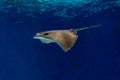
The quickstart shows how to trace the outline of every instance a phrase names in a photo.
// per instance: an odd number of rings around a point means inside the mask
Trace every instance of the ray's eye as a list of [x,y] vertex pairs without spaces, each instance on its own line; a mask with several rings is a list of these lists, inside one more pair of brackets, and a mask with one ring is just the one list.
[[44,33],[45,37],[46,36],[50,33]]

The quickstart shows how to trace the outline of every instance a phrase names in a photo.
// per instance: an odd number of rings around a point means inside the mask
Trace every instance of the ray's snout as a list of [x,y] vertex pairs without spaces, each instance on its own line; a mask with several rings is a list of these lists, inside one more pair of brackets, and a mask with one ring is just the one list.
[[43,36],[39,33],[36,33],[35,37],[36,36]]
[[34,37],[32,38],[37,39],[42,36],[40,33],[36,33]]

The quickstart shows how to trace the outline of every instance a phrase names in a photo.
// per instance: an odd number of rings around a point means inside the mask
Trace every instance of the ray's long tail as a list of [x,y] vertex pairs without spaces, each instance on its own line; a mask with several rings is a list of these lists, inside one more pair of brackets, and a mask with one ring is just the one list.
[[78,31],[84,30],[97,27],[101,26],[101,24],[97,25],[96,25],[88,27],[83,28],[73,29],[73,30],[77,32]]

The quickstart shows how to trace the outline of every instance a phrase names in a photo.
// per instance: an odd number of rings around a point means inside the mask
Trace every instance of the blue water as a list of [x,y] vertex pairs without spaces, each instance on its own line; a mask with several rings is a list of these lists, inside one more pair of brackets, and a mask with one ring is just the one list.
[[[0,0],[0,80],[120,80],[120,1],[118,0],[112,1],[114,0],[102,0],[104,1],[98,0],[93,1],[91,0],[53,0],[39,0],[35,3],[34,0],[30,0],[26,1],[22,0],[17,2],[6,0]],[[56,29],[66,29],[86,27],[92,26],[97,24],[102,24],[102,26],[97,28],[82,31],[78,32],[78,39],[73,47],[69,52],[65,52],[56,44],[44,44],[37,40],[33,39],[33,36],[38,32]]]

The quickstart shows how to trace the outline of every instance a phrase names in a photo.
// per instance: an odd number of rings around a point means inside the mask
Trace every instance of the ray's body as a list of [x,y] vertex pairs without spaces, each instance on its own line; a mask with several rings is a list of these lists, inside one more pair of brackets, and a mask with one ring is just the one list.
[[39,39],[41,42],[46,43],[50,43],[55,42],[56,43],[66,52],[72,48],[78,37],[77,32],[83,30],[93,28],[100,26],[101,25],[96,25],[94,26],[88,27],[75,29],[63,30],[54,30],[48,31],[37,33],[34,37],[34,39]]

